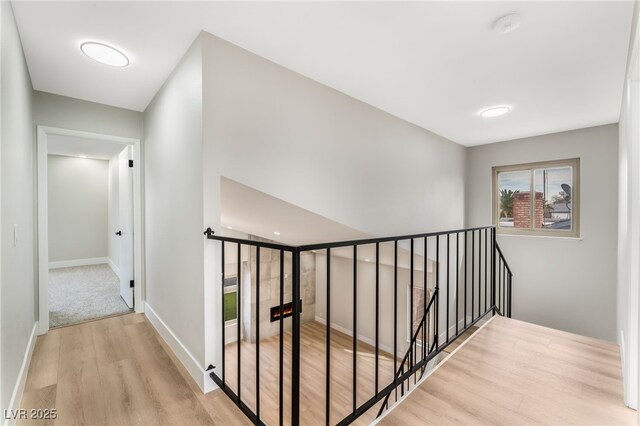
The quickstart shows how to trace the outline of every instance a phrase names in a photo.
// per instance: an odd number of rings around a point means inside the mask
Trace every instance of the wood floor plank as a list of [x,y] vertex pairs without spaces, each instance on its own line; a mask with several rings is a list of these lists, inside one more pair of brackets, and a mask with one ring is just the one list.
[[25,386],[25,393],[34,390],[49,386],[57,383],[58,371],[58,365],[60,350],[60,339],[61,333],[57,330],[53,330],[48,333],[37,338],[34,349],[34,353],[31,360]]
[[41,387],[24,393],[21,403],[21,408],[27,410],[27,418],[23,420],[18,421],[16,425],[21,426],[34,425],[45,426],[54,425],[56,415],[50,416],[51,413],[47,413],[46,418],[36,418],[41,414],[31,412],[32,408],[47,410],[55,409],[56,405],[56,397],[57,385],[53,384],[45,387]]
[[[619,359],[616,345],[562,332],[502,318],[498,318],[479,330],[424,382],[382,419],[381,424],[415,425],[434,424],[634,424],[636,412],[623,406]],[[55,421],[18,422],[19,424],[98,425],[249,425],[249,421],[221,390],[216,390],[205,395],[143,315],[131,314],[58,329],[38,338],[22,402],[22,408],[56,408],[59,416]],[[301,425],[325,424],[325,326],[311,321],[303,325],[301,332]],[[352,404],[352,337],[332,331],[331,422],[336,423],[350,412]],[[278,424],[278,340],[277,336],[260,341],[261,418],[268,424]],[[374,390],[374,352],[372,346],[358,342],[358,405],[371,397]],[[242,341],[243,363],[243,400],[252,407],[255,402],[255,345]],[[290,424],[291,334],[285,334],[284,425]],[[228,384],[235,389],[235,359],[237,345],[233,343],[226,346]],[[393,356],[380,352],[380,383],[386,383],[393,375]],[[354,423],[363,426],[374,420],[377,406]],[[473,333],[469,330],[461,339],[466,339]],[[457,344],[447,348],[454,352]]]
[[56,402],[59,414],[55,424],[74,425],[95,425],[106,424],[107,418],[107,412],[101,391],[101,386],[95,349],[93,342],[92,323],[84,323],[79,325],[65,329],[61,336],[61,341]]
[[189,424],[198,425],[211,423],[211,419],[207,412],[202,406],[189,385],[178,370],[167,353],[158,342],[154,332],[145,321],[126,325],[125,330],[131,342],[136,342],[135,346],[131,345],[134,355],[138,361],[138,374],[142,375],[147,383],[150,392],[157,405],[164,407],[165,417],[166,424]]
[[380,419],[380,425],[419,424],[420,412],[425,413],[420,424],[612,424],[635,424],[637,413],[623,405],[618,347],[614,344],[497,316],[481,329],[406,398]]

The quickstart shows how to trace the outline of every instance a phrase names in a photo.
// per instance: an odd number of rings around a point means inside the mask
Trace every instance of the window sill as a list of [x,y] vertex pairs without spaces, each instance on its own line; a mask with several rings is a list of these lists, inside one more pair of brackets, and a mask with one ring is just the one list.
[[497,237],[520,238],[546,239],[561,240],[567,240],[574,241],[578,242],[583,240],[583,237],[564,236],[546,235],[533,235],[523,234],[507,233],[503,233],[497,232]]

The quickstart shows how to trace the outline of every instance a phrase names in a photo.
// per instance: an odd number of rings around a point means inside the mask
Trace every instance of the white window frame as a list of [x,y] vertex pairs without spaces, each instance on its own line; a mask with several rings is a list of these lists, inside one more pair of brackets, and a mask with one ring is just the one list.
[[[580,238],[580,158],[574,158],[572,159],[556,160],[522,164],[503,166],[496,166],[492,168],[492,218],[498,234],[525,235],[555,237]],[[522,228],[500,227],[500,222],[499,218],[500,210],[499,204],[500,200],[499,196],[498,177],[499,173],[508,172],[527,171],[531,172],[530,194],[535,194],[535,181],[534,170],[549,168],[557,168],[560,167],[572,167],[571,222],[571,230],[545,229],[540,229],[534,228],[535,206],[535,197],[530,197],[531,221],[529,228]]]
[[[406,302],[407,309],[406,316],[406,336],[407,334],[406,342],[409,343],[412,337],[411,310],[411,286],[407,283]],[[434,290],[428,287],[427,287],[425,304],[428,304]],[[414,283],[413,289],[417,289],[424,291],[424,285],[421,283]],[[430,323],[430,315],[428,314],[426,322],[427,333],[431,332],[429,329]],[[416,342],[417,347],[422,347],[422,338],[421,340],[422,333],[417,337],[419,337]],[[430,338],[427,336],[427,340]]]

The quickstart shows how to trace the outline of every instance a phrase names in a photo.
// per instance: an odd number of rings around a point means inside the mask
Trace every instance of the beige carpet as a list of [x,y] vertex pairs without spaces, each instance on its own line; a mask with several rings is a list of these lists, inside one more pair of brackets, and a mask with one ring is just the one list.
[[107,264],[53,269],[49,270],[49,295],[50,327],[57,327],[112,315],[131,312],[119,294],[119,278]]

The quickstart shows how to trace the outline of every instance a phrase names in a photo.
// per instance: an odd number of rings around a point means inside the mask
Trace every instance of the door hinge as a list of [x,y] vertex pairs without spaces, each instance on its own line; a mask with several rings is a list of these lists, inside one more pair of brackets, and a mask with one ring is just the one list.
[[130,280],[130,288],[133,288],[134,286],[134,280]]
[[130,168],[134,167],[134,160],[129,160],[129,166]]

